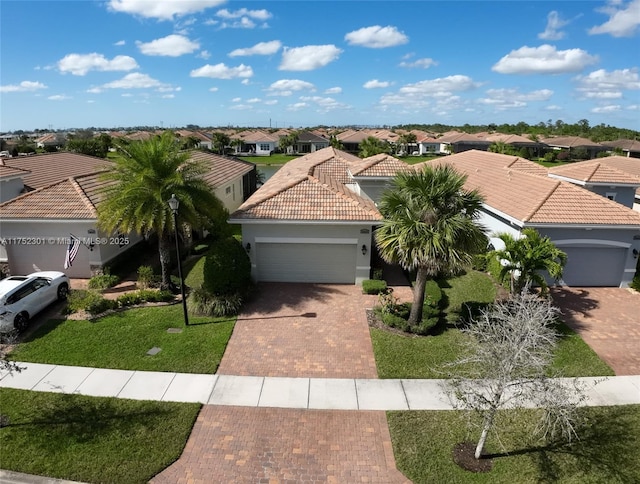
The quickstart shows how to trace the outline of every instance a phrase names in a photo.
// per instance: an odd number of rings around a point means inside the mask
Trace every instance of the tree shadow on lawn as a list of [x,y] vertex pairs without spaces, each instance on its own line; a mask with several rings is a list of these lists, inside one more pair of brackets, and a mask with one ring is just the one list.
[[637,433],[638,425],[638,406],[619,406],[615,407],[583,408],[583,417],[577,429],[579,439],[569,443],[565,441],[553,441],[543,446],[526,448],[510,452],[488,454],[483,457],[492,459],[520,455],[528,455],[539,470],[538,482],[556,482],[569,476],[596,476],[604,482],[637,482],[640,477],[638,470],[637,453],[640,443],[640,438]]

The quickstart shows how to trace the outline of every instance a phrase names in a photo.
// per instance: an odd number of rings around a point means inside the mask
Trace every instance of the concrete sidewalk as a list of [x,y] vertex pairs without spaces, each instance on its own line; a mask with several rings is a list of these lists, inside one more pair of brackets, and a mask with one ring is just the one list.
[[[269,377],[195,374],[118,370],[30,363],[18,363],[26,369],[19,373],[0,372],[0,387],[49,392],[71,393],[92,396],[179,402],[196,402],[212,405],[333,410],[451,410],[453,406],[443,388],[443,380],[393,379],[345,379]],[[586,406],[602,406],[640,404],[640,375],[599,378],[579,378],[587,388]]]

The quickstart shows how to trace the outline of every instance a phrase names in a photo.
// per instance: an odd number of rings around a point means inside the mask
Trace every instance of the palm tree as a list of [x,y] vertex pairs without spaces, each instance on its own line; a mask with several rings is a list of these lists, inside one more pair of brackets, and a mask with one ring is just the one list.
[[490,252],[489,256],[497,257],[501,264],[500,277],[502,281],[508,275],[510,279],[510,290],[512,294],[518,294],[529,289],[534,284],[539,285],[543,294],[547,289],[546,279],[540,272],[545,271],[556,280],[561,278],[568,256],[554,245],[548,237],[542,237],[534,228],[524,228],[521,233],[521,237],[517,238],[508,233],[502,233],[497,236],[506,244],[503,249]]
[[387,263],[398,263],[406,270],[417,270],[416,280],[413,290],[413,302],[409,319],[409,324],[418,324],[421,320],[427,278],[456,272],[471,264],[474,255],[485,249],[487,240],[483,229],[476,220],[483,201],[482,196],[475,190],[468,191],[464,187],[466,176],[458,173],[448,164],[433,167],[427,164],[422,171],[401,173],[394,178],[392,188],[384,193],[378,207],[385,220],[375,233],[375,239],[381,256]]
[[213,151],[217,152],[218,154],[223,155],[226,147],[230,145],[231,141],[229,136],[222,132],[214,132],[212,136],[213,146]]
[[336,149],[342,150],[344,149],[344,145],[343,144],[335,135],[331,135],[329,139],[329,142],[330,146]]
[[172,236],[176,229],[172,212],[167,202],[174,193],[180,202],[178,225],[188,224],[193,227],[213,230],[215,225],[220,225],[227,215],[225,208],[201,176],[208,170],[205,166],[190,159],[188,153],[179,151],[179,143],[170,133],[144,141],[134,142],[121,151],[123,156],[114,159],[112,169],[104,174],[105,188],[101,194],[103,198],[98,207],[98,221],[100,228],[110,233],[118,232],[125,233],[135,232],[144,236],[155,231],[158,237],[163,288],[170,288],[169,266]]
[[377,154],[384,153],[389,153],[390,149],[389,144],[385,141],[379,139],[372,136],[369,136],[360,142],[359,149],[359,156],[362,158],[366,158]]

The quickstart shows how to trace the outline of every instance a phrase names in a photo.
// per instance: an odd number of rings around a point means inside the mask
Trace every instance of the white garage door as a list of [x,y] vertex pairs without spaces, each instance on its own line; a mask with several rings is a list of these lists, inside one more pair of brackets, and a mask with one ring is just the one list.
[[28,274],[39,271],[60,271],[65,273],[70,277],[85,278],[90,277],[89,252],[87,248],[81,245],[72,265],[69,269],[64,269],[64,264],[67,246],[63,244],[56,244],[54,245],[44,244],[42,245],[13,245],[7,247],[7,252],[11,273],[13,275],[21,275]]
[[567,254],[568,258],[563,274],[563,281],[570,286],[594,286],[617,287],[621,284],[627,252],[626,248],[580,247],[572,247],[558,246]]
[[256,249],[258,281],[290,282],[341,283],[355,284],[356,257],[357,244],[323,244],[301,243],[258,243]]

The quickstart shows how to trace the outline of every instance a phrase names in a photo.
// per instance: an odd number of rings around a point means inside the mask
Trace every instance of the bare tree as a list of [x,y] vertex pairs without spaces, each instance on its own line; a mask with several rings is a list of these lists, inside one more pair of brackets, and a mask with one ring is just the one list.
[[493,428],[498,410],[527,407],[542,408],[543,414],[536,431],[544,437],[561,437],[570,441],[576,437],[575,422],[577,406],[586,398],[584,388],[574,379],[551,378],[548,374],[559,336],[553,327],[558,311],[549,300],[540,298],[536,295],[523,293],[503,302],[497,303],[485,310],[463,331],[472,337],[467,339],[465,355],[451,365],[468,369],[469,378],[452,378],[447,385],[449,395],[456,408],[474,410],[473,414],[481,417],[481,433],[475,451],[475,458],[480,459],[488,434]]

